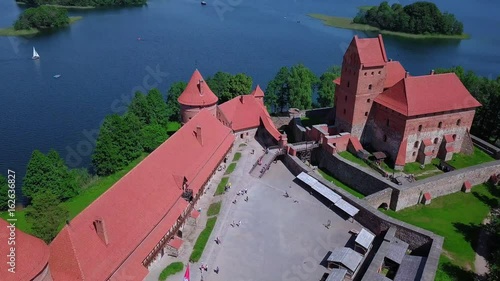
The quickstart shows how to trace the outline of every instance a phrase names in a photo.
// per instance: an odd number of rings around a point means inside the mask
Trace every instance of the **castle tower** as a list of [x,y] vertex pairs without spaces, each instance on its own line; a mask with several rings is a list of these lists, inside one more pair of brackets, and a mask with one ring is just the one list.
[[334,81],[336,85],[335,98],[334,102],[336,110],[336,117],[335,124],[340,131],[349,132],[360,140],[372,106],[374,98],[383,91],[387,73],[386,65],[388,61],[382,37],[380,34],[377,38],[359,39],[356,35],[344,55],[343,60],[341,74],[341,78]]
[[186,123],[191,119],[200,111],[204,108],[208,109],[210,113],[214,116],[216,116],[216,111],[218,99],[216,95],[212,92],[198,70],[196,69],[192,76],[183,93],[179,96],[178,101],[181,106],[181,112],[182,124]]
[[257,85],[253,92],[250,94],[263,105],[264,105],[264,93],[261,89],[259,85]]

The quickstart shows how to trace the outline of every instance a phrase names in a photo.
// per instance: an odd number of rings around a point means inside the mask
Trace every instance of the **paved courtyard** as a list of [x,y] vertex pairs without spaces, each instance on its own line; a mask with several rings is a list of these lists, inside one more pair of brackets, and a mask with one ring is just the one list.
[[[231,177],[232,188],[225,195],[213,197],[213,189],[203,197],[212,198],[212,201],[223,200],[222,209],[211,237],[199,263],[191,264],[191,280],[196,281],[201,280],[201,273],[204,281],[227,280],[238,281],[305,280],[303,281],[319,280],[328,271],[321,263],[329,252],[336,247],[344,247],[351,237],[349,229],[361,229],[361,225],[346,220],[327,207],[308,192],[294,182],[295,177],[288,171],[282,162],[273,163],[268,172],[260,179],[248,175],[251,167],[263,152],[256,142],[251,142],[244,150],[236,168]],[[208,264],[208,271],[199,272],[201,262]],[[182,280],[183,272],[171,277],[167,280]],[[248,189],[247,194],[238,196],[237,191]],[[218,245],[214,242],[216,236],[223,242]],[[328,230],[324,225],[331,220],[331,226]],[[232,227],[232,221],[236,223],[241,221],[241,225]],[[213,271],[218,265],[219,269],[218,275]],[[254,154],[249,153],[253,148],[257,148]],[[247,202],[243,201],[246,195],[250,198]],[[236,204],[231,203],[234,199],[238,200]],[[155,280],[155,278],[146,278],[146,280]],[[290,198],[284,196],[286,191]],[[187,254],[192,249],[186,249]]]

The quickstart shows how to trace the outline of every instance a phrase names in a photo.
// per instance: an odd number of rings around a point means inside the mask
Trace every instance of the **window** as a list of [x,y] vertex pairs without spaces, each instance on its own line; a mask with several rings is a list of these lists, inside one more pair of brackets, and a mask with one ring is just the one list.
[[367,72],[364,72],[364,76],[367,76]]
[[371,99],[367,99],[367,103],[370,103],[371,101]]
[[416,156],[416,152],[414,152],[413,151],[412,156]]
[[368,89],[371,90],[372,88],[372,84],[369,84]]
[[387,140],[387,136],[385,134],[383,137],[383,141],[386,142]]
[[350,84],[349,80],[348,82],[347,80],[347,86],[349,89]]
[[346,113],[346,109],[344,109],[343,112],[344,116]]
[[437,144],[438,142],[438,138],[435,138],[434,140],[434,144]]
[[453,134],[452,138],[454,139],[452,140],[456,140],[456,136],[458,135],[454,134]]
[[439,122],[438,124],[438,128],[442,128],[442,122]]
[[345,97],[345,101],[347,101],[347,94]]
[[388,126],[389,128],[390,122],[388,118],[386,121],[386,126]]
[[363,115],[368,116],[368,112],[364,112],[366,113]]
[[461,124],[461,119],[458,119],[456,123],[457,126],[460,126]]
[[372,77],[374,74],[374,72],[371,72]]
[[378,71],[379,76],[381,73],[381,71]]
[[414,144],[414,148],[418,148],[419,144],[419,141],[416,141]]
[[420,125],[419,124],[418,129],[419,132],[422,131],[422,125]]

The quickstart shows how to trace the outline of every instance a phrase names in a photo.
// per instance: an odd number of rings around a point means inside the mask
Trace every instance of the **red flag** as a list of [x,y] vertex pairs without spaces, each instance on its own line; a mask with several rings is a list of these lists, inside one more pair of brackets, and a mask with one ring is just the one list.
[[188,263],[184,277],[184,280],[182,281],[190,281],[189,265]]

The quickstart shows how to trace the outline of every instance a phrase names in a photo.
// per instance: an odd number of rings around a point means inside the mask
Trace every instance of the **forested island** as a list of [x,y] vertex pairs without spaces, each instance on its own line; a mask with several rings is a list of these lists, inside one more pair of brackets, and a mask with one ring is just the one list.
[[15,22],[13,27],[0,29],[0,36],[18,36],[35,34],[45,29],[66,27],[71,23],[82,18],[83,17],[69,17],[66,9],[48,6],[38,6],[40,7],[29,8],[24,11]]
[[394,3],[391,7],[386,0],[377,6],[360,7],[357,16],[352,19],[348,18],[328,16],[319,14],[310,14],[309,16],[322,20],[327,25],[342,28],[367,31],[375,31],[386,34],[417,38],[434,38],[465,39],[469,36],[463,32],[464,28],[462,23],[456,19],[454,15],[446,12],[442,13],[434,3],[421,1],[404,6],[398,3]]
[[19,4],[25,4],[29,6],[38,6],[43,5],[56,6],[70,8],[84,8],[107,7],[132,6],[140,6],[146,4],[148,0],[25,0],[20,2],[16,2]]

